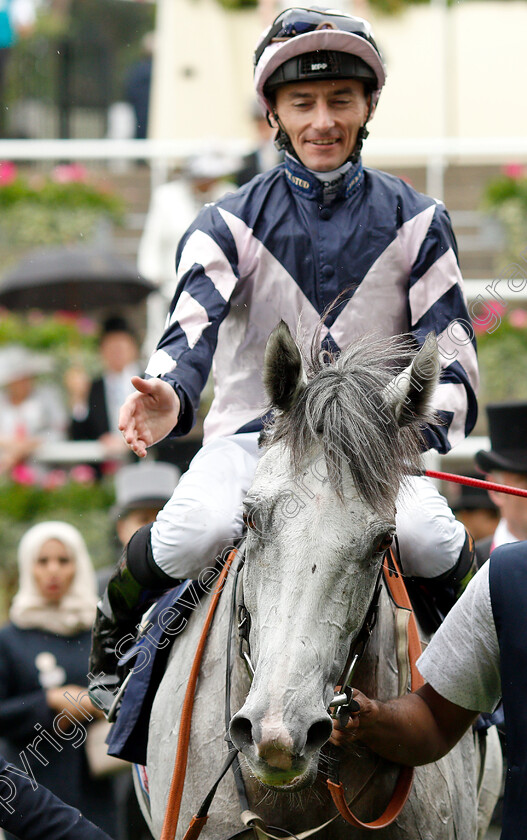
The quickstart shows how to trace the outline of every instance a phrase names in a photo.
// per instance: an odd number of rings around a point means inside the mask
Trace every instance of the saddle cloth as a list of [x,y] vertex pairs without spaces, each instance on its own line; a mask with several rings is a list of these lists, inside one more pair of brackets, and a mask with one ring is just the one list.
[[116,722],[112,726],[107,739],[108,754],[135,764],[145,765],[150,715],[155,695],[165,671],[168,658],[174,639],[184,630],[189,616],[210,589],[197,581],[187,580],[167,591],[155,604],[148,613],[145,628],[135,643],[120,660],[119,665],[124,666],[132,660],[132,673],[124,693]]

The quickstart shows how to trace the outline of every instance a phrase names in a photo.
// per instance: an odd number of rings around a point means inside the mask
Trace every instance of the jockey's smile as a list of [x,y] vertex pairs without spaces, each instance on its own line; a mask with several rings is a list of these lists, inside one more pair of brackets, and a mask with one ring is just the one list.
[[296,153],[305,166],[313,171],[328,172],[338,168],[349,158],[355,146],[359,129],[365,122],[368,114],[369,98],[365,95],[363,82],[352,79],[337,80],[296,82],[282,86],[276,93],[275,111],[283,128],[287,134]]

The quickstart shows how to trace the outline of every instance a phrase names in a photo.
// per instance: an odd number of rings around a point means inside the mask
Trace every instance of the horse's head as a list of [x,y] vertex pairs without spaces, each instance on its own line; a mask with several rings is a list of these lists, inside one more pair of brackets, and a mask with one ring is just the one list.
[[437,382],[437,346],[431,335],[408,367],[394,377],[393,359],[401,356],[401,341],[364,340],[330,363],[314,358],[309,376],[305,373],[301,355],[284,322],[269,337],[263,378],[276,415],[244,509],[248,530],[242,596],[250,621],[250,654],[256,672],[246,702],[231,721],[230,732],[234,744],[243,752],[254,774],[266,785],[291,791],[314,781],[320,749],[333,731],[327,709],[344,668],[351,644],[360,629],[373,596],[382,558],[395,530],[395,500],[401,483],[417,464],[421,429],[431,394]]

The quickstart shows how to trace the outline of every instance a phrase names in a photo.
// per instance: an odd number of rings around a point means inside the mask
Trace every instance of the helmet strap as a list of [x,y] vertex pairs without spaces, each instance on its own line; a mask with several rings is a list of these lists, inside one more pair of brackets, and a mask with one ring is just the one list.
[[365,122],[359,129],[358,131],[356,143],[352,153],[348,159],[353,164],[357,163],[360,157],[364,140],[369,136],[369,132],[366,126],[370,119],[373,111],[373,96],[370,91],[369,100],[369,104],[368,111]]
[[[276,111],[273,108],[272,115],[278,130],[274,140],[275,148],[279,151],[285,151],[301,162],[295,150],[285,129],[281,123]],[[269,118],[269,112],[268,114],[268,121],[271,126],[272,124]]]
[[348,160],[353,164],[357,163],[360,157],[364,140],[368,137],[369,133],[368,129],[366,127],[366,123],[358,129],[356,144]]

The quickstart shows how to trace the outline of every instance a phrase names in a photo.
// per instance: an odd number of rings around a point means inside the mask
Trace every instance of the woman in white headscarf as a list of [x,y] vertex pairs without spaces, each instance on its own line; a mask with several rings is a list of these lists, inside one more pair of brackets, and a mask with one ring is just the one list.
[[91,633],[97,598],[95,574],[84,540],[77,529],[65,522],[43,522],[32,527],[21,540],[18,551],[19,587],[12,604],[9,623],[0,630],[0,736],[4,741],[8,759],[69,804],[77,808],[108,834],[115,834],[115,806],[113,786],[107,778],[92,778],[87,762],[85,744],[88,727],[101,715],[88,698],[86,692]]

